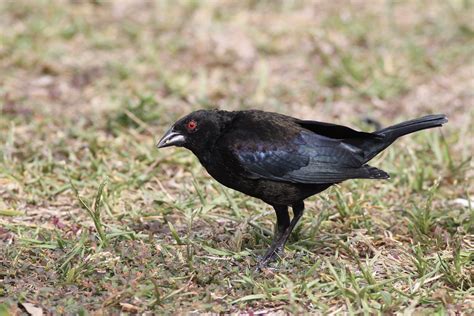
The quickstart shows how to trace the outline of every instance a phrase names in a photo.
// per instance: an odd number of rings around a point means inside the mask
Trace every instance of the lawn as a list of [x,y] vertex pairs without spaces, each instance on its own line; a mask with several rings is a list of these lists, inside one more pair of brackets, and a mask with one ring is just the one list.
[[[0,315],[38,312],[60,314],[214,312],[350,314],[474,314],[474,161],[474,2],[469,0],[355,1],[105,1],[8,1],[0,1]],[[267,269],[255,273],[254,266],[271,241],[275,216],[268,205],[214,182],[191,153],[183,149],[155,149],[155,142],[176,119],[198,108],[259,109],[305,118],[338,123],[367,131],[374,130],[373,120],[384,126],[431,113],[446,113],[450,122],[443,127],[403,137],[371,163],[391,173],[390,181],[349,180],[307,200],[306,212],[287,245],[285,255]]]

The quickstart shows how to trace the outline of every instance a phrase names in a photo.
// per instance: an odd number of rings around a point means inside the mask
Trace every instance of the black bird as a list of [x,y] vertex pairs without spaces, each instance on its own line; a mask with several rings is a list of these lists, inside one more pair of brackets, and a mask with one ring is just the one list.
[[[212,177],[222,184],[228,187],[260,199],[269,204],[276,210],[277,222],[274,239],[270,247],[259,263],[259,267],[264,266],[282,250],[291,232],[303,214],[305,199],[347,179],[386,179],[390,176],[384,171],[365,164],[401,136],[421,130],[440,126],[448,121],[445,115],[431,115],[397,124],[371,133],[357,131],[345,126],[315,121],[303,120],[279,114],[254,110],[244,111],[199,110],[191,113],[178,121],[171,127],[157,144],[158,148],[173,146],[185,147],[193,152]],[[290,205],[294,211],[291,222],[288,211]]]

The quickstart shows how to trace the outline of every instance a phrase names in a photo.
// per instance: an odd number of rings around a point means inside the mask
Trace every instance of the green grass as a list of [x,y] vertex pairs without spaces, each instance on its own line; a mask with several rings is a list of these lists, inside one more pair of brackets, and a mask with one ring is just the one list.
[[[135,312],[302,312],[346,314],[470,314],[474,312],[473,267],[474,254],[473,169],[474,136],[473,85],[474,26],[471,19],[474,9],[473,1],[419,1],[352,2],[256,1],[205,2],[193,1],[120,2],[3,1],[0,7],[0,315],[25,311],[33,305],[52,313]],[[307,200],[307,211],[291,237],[282,259],[258,274],[253,268],[271,240],[275,216],[268,205],[226,188],[211,179],[191,153],[181,149],[156,150],[154,143],[177,118],[197,108],[237,109],[256,108],[312,119],[337,122],[370,131],[363,118],[372,117],[385,125],[431,113],[446,113],[451,121],[441,130],[426,131],[401,139],[372,163],[392,174],[389,181],[354,180],[346,182]]]

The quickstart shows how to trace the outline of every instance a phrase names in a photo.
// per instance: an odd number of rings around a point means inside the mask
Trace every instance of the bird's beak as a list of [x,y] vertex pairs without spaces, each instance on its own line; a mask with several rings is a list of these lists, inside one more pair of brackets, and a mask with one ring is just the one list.
[[182,146],[185,142],[185,136],[180,133],[175,131],[171,127],[165,134],[157,144],[156,147],[161,148],[172,146]]

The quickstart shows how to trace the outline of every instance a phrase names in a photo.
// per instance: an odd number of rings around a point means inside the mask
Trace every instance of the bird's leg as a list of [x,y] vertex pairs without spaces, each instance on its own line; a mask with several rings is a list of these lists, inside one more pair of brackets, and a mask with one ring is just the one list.
[[[289,223],[285,227],[283,231],[278,231],[274,238],[271,246],[268,250],[264,257],[260,261],[258,266],[259,268],[263,267],[271,261],[277,254],[282,252],[287,241],[291,233],[298,222],[302,216],[304,211],[304,202],[302,201],[296,204],[292,205],[293,212],[294,214],[293,219],[289,222],[288,212],[286,206],[286,214],[285,223]],[[277,209],[275,208],[277,212],[277,224],[280,223]],[[277,229],[281,228],[278,225]]]
[[277,218],[277,224],[275,230],[274,236],[271,245],[265,254],[262,258],[259,263],[259,267],[263,266],[267,263],[273,259],[273,257],[282,249],[278,249],[280,239],[282,239],[287,229],[290,225],[290,220],[288,212],[288,207],[283,205],[279,205],[277,206],[273,206],[275,210]]
[[277,247],[278,251],[282,250],[284,247],[291,233],[298,222],[302,216],[304,212],[304,203],[305,202],[301,201],[291,206],[292,207],[294,216],[293,217],[288,228],[287,228],[279,241],[279,245]]

